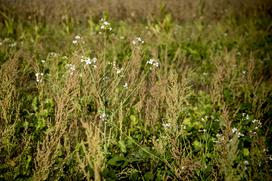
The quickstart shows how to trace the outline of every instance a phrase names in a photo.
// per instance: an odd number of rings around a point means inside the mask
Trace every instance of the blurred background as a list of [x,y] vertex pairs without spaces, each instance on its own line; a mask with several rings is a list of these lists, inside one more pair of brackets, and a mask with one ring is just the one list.
[[[170,14],[174,20],[181,21],[199,18],[214,20],[219,20],[230,14],[235,15],[238,17],[261,15],[268,16],[272,16],[272,4],[271,0],[193,0],[195,1],[187,0],[26,0],[0,0],[0,11],[10,17],[14,17],[16,20],[23,21],[33,20],[48,23],[59,23],[63,21],[73,21],[73,23],[83,23],[91,17],[92,19],[99,18],[104,14],[108,15],[112,19],[124,20],[129,22],[142,21],[152,21],[157,20],[163,17],[167,14]],[[0,20],[2,21],[4,17],[0,15]]]

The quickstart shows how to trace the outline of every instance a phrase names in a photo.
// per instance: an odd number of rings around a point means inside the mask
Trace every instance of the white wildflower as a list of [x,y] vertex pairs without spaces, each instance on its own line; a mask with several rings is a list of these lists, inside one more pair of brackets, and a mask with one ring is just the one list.
[[249,121],[249,117],[250,118],[248,114],[246,116],[247,121],[248,119]]
[[244,162],[245,165],[249,165],[249,163],[246,159]]
[[92,60],[93,63],[95,64],[97,62],[97,58],[95,56]]
[[256,127],[261,127],[262,125],[261,121],[259,120],[254,119],[253,121],[252,119],[252,123],[256,125],[258,126]]
[[235,133],[239,130],[237,128],[232,128],[232,133]]
[[[100,21],[100,29],[104,31],[112,31],[112,28],[110,23],[103,18],[101,18]],[[99,32],[100,35],[102,32]]]
[[144,44],[144,39],[143,41],[140,37],[136,37],[132,42],[133,45],[137,45]]
[[171,127],[171,124],[169,123],[163,123],[162,126],[166,129]]
[[84,63],[86,58],[87,57],[81,56],[81,60],[80,58],[81,63]]
[[80,60],[82,63],[85,63],[85,65],[94,65],[92,66],[96,68],[96,65],[95,65],[97,61],[97,57],[96,59],[95,57],[91,59],[88,57],[86,57],[82,56]]
[[159,67],[159,62],[156,62],[153,64],[155,67]]
[[151,60],[150,58],[147,62],[147,64],[151,65],[155,67],[159,67],[159,61],[151,58]]
[[155,59],[149,59],[147,62],[147,64],[153,65],[153,64],[155,61]]
[[109,79],[109,77],[107,76],[105,76],[101,79],[105,81]]
[[76,35],[73,40],[72,43],[74,44],[78,44],[81,38],[80,35]]
[[99,117],[101,121],[106,121],[107,119],[107,114],[104,112],[100,114]]
[[238,137],[243,137],[245,135],[243,133],[239,132],[238,133]]
[[82,38],[78,35],[77,35],[73,38],[76,40],[80,40]]
[[54,57],[58,56],[57,55],[57,53],[55,52],[49,52],[49,56]]
[[12,47],[16,47],[17,43],[15,42],[12,43],[8,46]]
[[224,136],[221,134],[216,134],[217,139],[218,140],[213,142],[218,143],[224,141]]
[[128,83],[126,83],[122,86],[126,89],[128,89]]
[[36,78],[36,82],[39,83],[41,83],[43,79],[43,75],[45,74],[41,73],[37,73],[35,74]]
[[118,69],[120,68],[116,68],[116,73],[118,74],[122,73],[123,69],[123,68]]
[[73,75],[73,74],[76,69],[75,65],[71,64],[66,64],[66,66],[65,66],[68,70],[71,75]]
[[90,65],[92,62],[90,58],[87,58],[85,61],[86,65]]
[[102,23],[106,26],[109,26],[111,24],[109,22],[105,21]]

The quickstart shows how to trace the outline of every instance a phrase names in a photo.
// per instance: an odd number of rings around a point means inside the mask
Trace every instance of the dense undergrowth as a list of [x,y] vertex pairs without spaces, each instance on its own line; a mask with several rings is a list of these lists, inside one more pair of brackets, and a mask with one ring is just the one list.
[[89,17],[83,22],[65,21],[61,23],[50,23],[34,19],[19,20],[7,11],[1,12],[0,35],[0,180],[227,180],[271,180],[272,170],[271,120],[272,116],[272,37],[271,18],[266,14],[256,13],[252,16],[239,16],[229,13],[220,19],[200,18],[178,21],[164,9],[161,18],[133,22],[115,19],[111,19],[110,13],[105,13],[99,17]]

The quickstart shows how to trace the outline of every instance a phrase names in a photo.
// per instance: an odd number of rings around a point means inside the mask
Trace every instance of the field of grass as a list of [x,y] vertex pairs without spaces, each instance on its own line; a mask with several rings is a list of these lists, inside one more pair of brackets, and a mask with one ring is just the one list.
[[265,1],[245,7],[240,3],[228,5],[221,1],[182,1],[177,0],[165,1],[152,1],[143,8],[144,0],[134,1],[104,1],[100,2],[70,0],[67,4],[63,1],[42,1],[0,0],[0,180],[201,180],[272,180],[272,13]]

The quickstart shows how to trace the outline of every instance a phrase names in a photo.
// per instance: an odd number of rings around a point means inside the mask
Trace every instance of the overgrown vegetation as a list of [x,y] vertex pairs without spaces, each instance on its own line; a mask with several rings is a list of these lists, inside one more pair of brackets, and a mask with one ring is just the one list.
[[[272,180],[272,128],[271,124],[272,118],[272,25],[271,10],[263,0],[249,7],[228,5],[223,8],[224,1],[214,5],[211,1],[183,2],[183,7],[187,7],[183,13],[176,12],[179,1],[151,1],[146,10],[142,9],[133,9],[133,2],[116,4],[116,1],[98,3],[90,2],[101,8],[94,11],[84,11],[79,8],[87,8],[88,1],[69,1],[68,5],[55,3],[49,5],[33,1],[24,4],[20,1],[0,1],[0,139],[0,180],[232,180]],[[50,9],[54,14],[45,14]],[[70,12],[71,4],[76,6]],[[70,14],[77,11],[81,10],[79,14]],[[56,9],[63,6],[68,9]],[[119,9],[111,11],[118,5]],[[220,4],[221,10],[216,11]],[[207,11],[213,7],[212,12]]]

